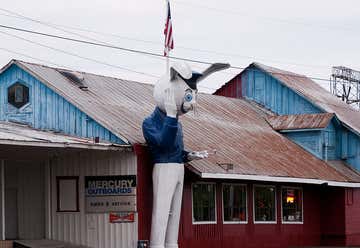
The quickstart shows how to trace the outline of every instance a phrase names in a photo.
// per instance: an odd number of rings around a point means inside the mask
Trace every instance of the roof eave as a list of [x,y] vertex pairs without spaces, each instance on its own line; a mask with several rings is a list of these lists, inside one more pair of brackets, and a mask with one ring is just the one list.
[[77,143],[76,144],[72,143],[52,142],[26,141],[8,140],[0,139],[0,145],[20,146],[39,147],[53,148],[72,149],[80,149],[93,150],[114,151],[131,151],[133,146],[129,145],[125,145],[103,144],[91,144],[83,143],[85,144]]
[[275,176],[253,175],[238,174],[222,173],[206,173],[198,172],[197,174],[204,179],[228,179],[256,181],[278,182],[287,183],[299,183],[304,184],[325,185],[339,187],[360,188],[360,182],[349,182],[335,181],[319,179],[303,178],[289,177]]

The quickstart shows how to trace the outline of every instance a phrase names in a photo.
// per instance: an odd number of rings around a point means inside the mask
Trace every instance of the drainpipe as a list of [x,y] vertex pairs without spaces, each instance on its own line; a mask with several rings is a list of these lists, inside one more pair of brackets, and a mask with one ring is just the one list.
[[324,146],[323,144],[324,154],[324,160],[327,161],[328,159],[328,150],[327,152],[328,147],[328,143],[327,140],[328,142],[327,136],[329,136],[325,134],[329,134],[325,131],[324,132],[324,144],[323,142]]

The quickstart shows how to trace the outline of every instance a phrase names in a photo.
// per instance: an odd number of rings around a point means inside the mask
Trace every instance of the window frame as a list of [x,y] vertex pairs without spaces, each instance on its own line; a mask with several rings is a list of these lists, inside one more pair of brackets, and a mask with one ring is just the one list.
[[[270,185],[254,184],[253,187],[253,201],[252,199],[253,207],[253,223],[256,224],[277,224],[277,189],[276,185]],[[255,187],[272,187],[274,188],[275,200],[274,198],[275,205],[274,203],[275,209],[275,221],[257,221],[255,220],[256,216],[255,211]]]
[[[191,201],[192,207],[191,205],[192,217],[192,224],[194,225],[211,224],[217,224],[217,196],[216,198],[217,192],[217,184],[214,182],[193,182],[191,185]],[[215,221],[195,221],[194,216],[194,207],[193,190],[193,186],[196,184],[209,184],[214,185],[214,193],[215,213]]]
[[[304,224],[304,203],[303,192],[303,188],[299,186],[300,187],[292,186],[281,186],[281,203],[280,201],[281,207],[281,223],[284,224]],[[283,218],[283,202],[282,191],[284,188],[289,189],[296,189],[301,190],[301,213],[302,221],[284,221]]]
[[[19,110],[21,110],[25,108],[30,105],[31,101],[31,89],[32,89],[31,85],[30,85],[22,80],[19,79],[6,86],[6,103]],[[13,87],[20,86],[19,85],[24,87],[22,88],[27,88],[28,95],[27,98],[27,102],[22,105],[23,106],[18,107],[13,104],[17,104],[16,103],[15,101],[16,95],[15,97],[16,90],[14,90],[14,103],[10,103],[9,94],[9,89]],[[24,97],[24,93],[23,91],[23,95]]]
[[[79,197],[79,176],[56,176],[56,212],[61,213],[71,212],[72,213],[76,212],[80,212]],[[61,210],[60,207],[60,181],[63,180],[75,180],[76,182],[76,210]]]
[[[247,184],[233,183],[222,183],[222,189],[221,187],[222,197],[222,218],[223,224],[248,224],[248,214],[249,216],[248,209],[248,186]],[[223,193],[224,185],[245,186],[245,194],[246,192],[245,200],[246,200],[245,204],[246,216],[246,220],[244,221],[225,221],[224,218],[224,197]]]

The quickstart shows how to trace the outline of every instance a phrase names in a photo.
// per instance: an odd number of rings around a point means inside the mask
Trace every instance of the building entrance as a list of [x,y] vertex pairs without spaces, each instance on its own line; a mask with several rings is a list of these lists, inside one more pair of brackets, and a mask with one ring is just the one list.
[[5,161],[5,191],[5,238],[10,240],[21,239],[43,239],[45,236],[45,202],[44,167],[41,163],[25,162]]

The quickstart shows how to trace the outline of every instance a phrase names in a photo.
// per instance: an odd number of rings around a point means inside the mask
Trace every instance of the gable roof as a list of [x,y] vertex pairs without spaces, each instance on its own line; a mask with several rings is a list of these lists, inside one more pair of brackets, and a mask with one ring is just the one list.
[[[294,178],[303,179],[312,179],[311,183],[338,182],[360,182],[360,176],[350,178],[309,153],[271,128],[263,117],[245,99],[236,99],[206,94],[199,94],[198,101],[198,115],[190,114],[180,117],[183,125],[185,147],[191,150],[217,150],[207,159],[189,162],[188,168],[203,177],[215,177],[221,175],[266,176],[267,179],[278,178],[292,182]],[[71,82],[58,71],[61,69],[19,61],[12,61],[8,66],[15,64],[25,70],[59,94],[115,134],[132,144],[144,142],[141,128],[142,120],[154,110],[154,104],[152,92],[153,86],[137,82],[79,72],[83,78],[83,82],[87,87],[86,92]],[[227,164],[233,165],[233,169],[228,171]]]
[[307,114],[291,115],[271,116],[267,116],[266,120],[267,120],[269,124],[273,127],[273,129],[278,131],[282,130],[286,130],[309,129],[321,129],[326,128],[334,116],[334,113],[322,113],[318,114]]
[[321,108],[326,112],[331,113],[335,113],[338,118],[344,126],[346,126],[360,135],[360,112],[354,109],[344,102],[340,100],[311,79],[303,75],[298,74],[268,66],[258,63],[253,63],[248,67],[254,67],[259,69],[271,75],[278,80],[288,87],[307,99],[315,105]]

